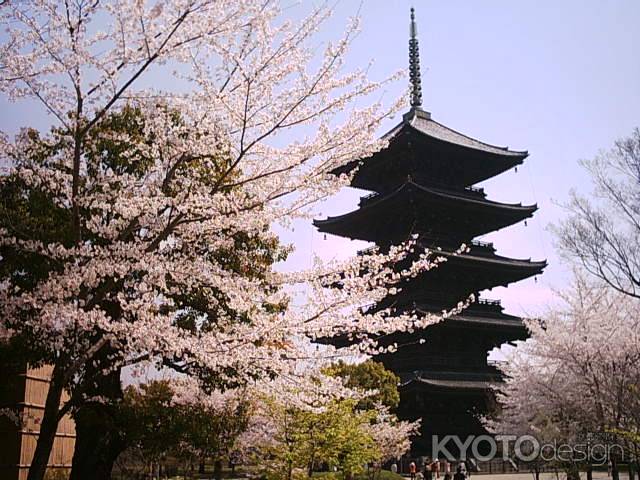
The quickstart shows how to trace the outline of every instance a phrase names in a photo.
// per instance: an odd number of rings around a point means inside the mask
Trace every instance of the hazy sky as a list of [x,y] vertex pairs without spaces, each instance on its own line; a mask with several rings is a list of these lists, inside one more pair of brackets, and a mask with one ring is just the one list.
[[[640,124],[640,1],[636,0],[544,0],[442,0],[438,1],[342,0],[336,3],[336,12],[321,34],[322,39],[338,38],[348,18],[360,10],[363,21],[362,30],[350,52],[348,66],[366,66],[370,59],[375,62],[369,73],[378,80],[408,66],[407,53],[409,7],[415,6],[419,28],[424,106],[436,120],[477,139],[531,153],[523,166],[484,183],[489,198],[509,202],[537,203],[540,209],[532,220],[487,236],[487,240],[495,241],[499,254],[520,258],[548,259],[550,266],[535,284],[533,279],[487,293],[488,298],[501,298],[511,314],[535,314],[551,297],[550,286],[560,286],[568,279],[567,269],[558,259],[547,226],[564,215],[557,203],[566,200],[571,187],[588,193],[589,180],[577,164],[578,159],[591,157]],[[315,232],[310,222],[296,222],[294,231],[283,232],[282,239],[296,244],[297,250],[283,268],[308,267],[314,253],[324,258],[344,257],[353,253],[362,245]],[[42,127],[50,122],[40,110],[0,101],[0,129],[10,132],[23,125]],[[353,209],[361,192],[346,191],[322,205],[318,216],[337,215]],[[297,19],[313,2],[303,0],[301,6],[292,0],[285,13]],[[403,93],[407,82],[400,82],[384,92],[384,100],[390,101]],[[163,78],[152,78],[150,83],[161,86]],[[398,119],[383,126],[381,133],[391,127]]]
[[[488,298],[501,298],[508,311],[515,314],[535,314],[550,300],[552,287],[561,287],[568,279],[568,267],[559,260],[548,225],[565,216],[558,204],[566,200],[571,187],[586,193],[591,189],[588,178],[578,165],[578,159],[592,157],[640,124],[640,4],[637,0],[617,1],[515,1],[511,0],[401,1],[365,0],[361,8],[363,25],[349,58],[353,65],[365,65],[370,58],[376,62],[370,72],[373,78],[381,78],[408,65],[407,52],[409,8],[415,6],[419,30],[424,109],[431,111],[435,120],[480,140],[518,150],[528,150],[530,155],[516,173],[512,170],[482,184],[491,199],[509,202],[538,203],[539,210],[526,226],[519,224],[484,237],[494,242],[499,254],[519,258],[548,259],[549,265],[537,283],[530,279],[485,293]],[[299,222],[293,232],[284,233],[283,238],[296,243],[298,250],[290,259],[290,266],[308,265],[313,252],[324,258],[347,256],[360,247],[357,243],[317,233],[307,224]],[[321,206],[322,217],[344,213],[355,208],[360,191],[345,192]],[[330,26],[338,36],[346,19],[357,11],[360,2],[341,0]],[[385,94],[391,99],[401,94],[407,83],[401,82]],[[382,131],[396,123],[397,119],[385,126]]]

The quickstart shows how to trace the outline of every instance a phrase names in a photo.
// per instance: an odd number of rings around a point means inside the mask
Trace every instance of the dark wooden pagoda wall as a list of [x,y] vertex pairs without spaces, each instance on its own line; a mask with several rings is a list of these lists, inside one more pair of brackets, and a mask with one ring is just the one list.
[[[474,237],[518,222],[531,215],[537,207],[501,204],[487,200],[485,190],[474,187],[475,183],[492,177],[522,162],[527,152],[498,154],[471,149],[464,145],[452,144],[420,133],[411,123],[416,114],[423,121],[430,121],[430,115],[420,110],[412,111],[404,116],[387,148],[364,160],[351,185],[375,192],[364,196],[355,212],[316,223],[320,230],[345,237],[373,240],[381,250],[417,235],[418,245],[452,251],[464,243],[472,248],[468,258],[454,257],[436,269],[405,281],[400,294],[384,298],[374,309],[393,307],[400,312],[417,310],[438,313],[488,288],[503,286],[541,272],[545,262],[534,264],[496,256],[494,245],[475,241]],[[498,369],[488,363],[488,351],[508,341],[524,339],[528,335],[520,319],[503,313],[500,304],[479,301],[460,314],[459,318],[448,320],[420,331],[386,336],[382,343],[399,345],[396,353],[379,355],[375,358],[401,377],[399,417],[411,420],[423,418],[421,436],[412,443],[413,455],[431,455],[431,435],[476,435],[485,433],[478,416],[488,412],[496,405],[488,385],[499,380]]]

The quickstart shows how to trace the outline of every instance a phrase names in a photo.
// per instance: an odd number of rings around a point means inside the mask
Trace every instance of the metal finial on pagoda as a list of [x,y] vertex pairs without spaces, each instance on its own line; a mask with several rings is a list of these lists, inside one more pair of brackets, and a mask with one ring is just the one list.
[[409,45],[409,65],[411,89],[411,99],[410,104],[412,108],[419,108],[422,104],[422,94],[419,55],[419,48],[417,34],[417,25],[415,21],[415,11],[412,6],[411,11],[410,36]]

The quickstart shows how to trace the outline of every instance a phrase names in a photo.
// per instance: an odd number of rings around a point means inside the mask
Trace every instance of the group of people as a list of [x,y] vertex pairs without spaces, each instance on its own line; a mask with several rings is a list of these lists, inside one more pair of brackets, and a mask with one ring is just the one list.
[[[469,475],[467,470],[466,463],[462,460],[456,467],[456,472],[451,476],[451,464],[446,459],[442,462],[437,459],[433,461],[426,461],[421,470],[418,467],[415,462],[412,461],[409,465],[409,471],[411,480],[429,480],[440,479],[441,469],[444,474],[444,480],[466,480]],[[395,462],[391,467],[391,471],[397,473],[398,468]]]

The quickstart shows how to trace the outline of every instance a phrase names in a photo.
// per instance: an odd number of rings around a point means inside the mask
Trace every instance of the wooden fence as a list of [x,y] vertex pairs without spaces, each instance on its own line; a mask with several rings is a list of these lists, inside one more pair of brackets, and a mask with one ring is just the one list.
[[[48,366],[37,368],[22,367],[17,371],[0,366],[3,371],[2,387],[0,391],[0,408],[3,413],[0,417],[0,478],[10,480],[25,480],[35,449],[47,394],[52,367]],[[60,422],[49,461],[47,477],[64,479],[71,466],[75,441],[75,424],[69,416],[65,416]],[[67,400],[65,394],[63,401]]]

